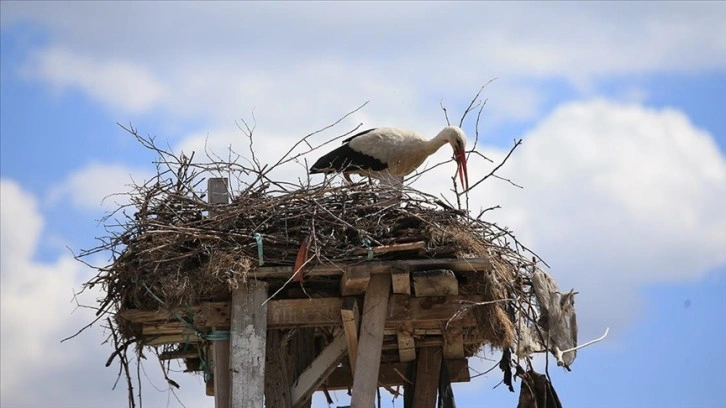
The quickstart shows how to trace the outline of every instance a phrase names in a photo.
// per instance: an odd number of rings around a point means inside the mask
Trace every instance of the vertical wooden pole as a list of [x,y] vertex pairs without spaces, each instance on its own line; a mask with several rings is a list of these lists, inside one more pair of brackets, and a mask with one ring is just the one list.
[[289,347],[284,340],[285,333],[281,330],[271,329],[268,333],[266,341],[266,359],[265,382],[265,408],[291,408],[291,397],[290,393],[291,389],[288,373],[289,363],[290,359],[288,353]]
[[[230,408],[230,375],[229,364],[230,340],[215,340],[212,345],[213,351],[213,372],[214,384],[215,408]],[[228,180],[225,178],[208,178],[207,195],[207,199],[210,204],[227,204],[229,201],[228,188]],[[210,212],[209,216],[214,216],[215,212]]]
[[263,303],[268,297],[267,282],[251,280],[233,293],[232,300],[230,333],[231,339],[230,361],[231,377],[231,408],[259,408],[264,406],[265,374],[265,363],[267,328],[267,305]]
[[418,353],[416,378],[413,393],[412,406],[418,408],[434,408],[436,405],[436,399],[438,390],[442,356],[442,349],[433,347],[421,348]]
[[355,298],[349,297],[344,299],[343,307],[341,310],[341,315],[346,338],[347,348],[351,370],[352,374],[355,372],[358,344],[358,330],[360,322],[359,311]]
[[384,329],[387,312],[389,295],[391,284],[391,277],[389,273],[371,275],[364,301],[356,366],[354,373],[351,403],[351,408],[373,408],[377,389]]

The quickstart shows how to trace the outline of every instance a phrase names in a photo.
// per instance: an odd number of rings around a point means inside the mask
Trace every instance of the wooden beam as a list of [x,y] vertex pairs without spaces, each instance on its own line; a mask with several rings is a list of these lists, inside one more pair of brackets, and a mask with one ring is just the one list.
[[391,283],[390,274],[379,274],[371,277],[365,297],[363,308],[360,339],[351,397],[351,406],[358,408],[373,408],[375,392],[378,386],[378,380],[381,350]]
[[231,407],[231,393],[230,352],[230,340],[219,340],[212,342],[213,360],[213,373],[214,383],[213,388],[215,399],[215,408],[227,408]]
[[[472,302],[480,302],[483,297],[476,295],[465,296],[429,297],[420,298],[401,295],[392,295],[388,307],[388,313],[387,324],[409,322],[438,321],[451,319],[455,314]],[[471,311],[467,311],[460,314],[457,318],[465,319],[471,316]]]
[[370,280],[370,274],[368,271],[354,270],[344,270],[340,283],[341,295],[344,296],[349,296],[362,294],[365,292]]
[[[449,269],[455,271],[482,271],[491,269],[491,263],[488,258],[470,258],[460,259],[452,258],[450,259],[422,259],[403,261],[367,261],[353,265],[349,264],[329,265],[331,264],[317,265],[305,271],[307,276],[341,276],[344,270],[359,271],[367,271],[372,274],[376,274],[389,273],[391,268],[405,263],[412,271],[436,269]],[[271,266],[269,267],[259,267],[249,273],[250,278],[264,279],[267,278],[280,278],[287,279],[293,274],[293,266]]]
[[417,362],[416,377],[413,394],[412,406],[418,408],[434,408],[436,403],[436,398],[438,389],[442,355],[440,348],[423,348],[419,350]]
[[347,348],[351,370],[355,370],[358,345],[358,331],[360,322],[359,315],[359,311],[356,300],[353,298],[346,298],[341,312],[342,321],[346,339]]
[[443,332],[443,355],[445,359],[464,358],[464,343],[463,326],[460,321],[453,321],[448,324],[448,327]]
[[194,333],[188,332],[183,332],[178,334],[171,334],[154,336],[150,336],[142,340],[142,344],[151,346],[155,345],[174,344],[180,343],[181,344],[193,343],[197,343],[202,340]]
[[[426,247],[426,241],[416,241],[418,242],[403,243],[386,245],[374,247],[371,248],[371,252],[375,255],[386,254],[386,253],[406,251],[418,250],[422,249]],[[369,250],[366,248],[362,248],[353,252],[354,254],[359,255],[367,255]]]
[[453,271],[444,269],[437,269],[435,270],[420,271],[412,273],[412,278],[415,296],[419,297],[430,296],[447,296],[459,294],[458,286],[458,282]]
[[[272,328],[334,326],[342,324],[340,311],[343,307],[343,298],[307,298],[305,299],[288,299],[272,300],[268,302],[268,327]],[[470,303],[483,301],[483,297],[479,295],[463,295],[444,297],[432,297],[418,298],[402,295],[392,295],[389,305],[387,327],[397,327],[398,323],[410,321],[415,324],[419,321],[433,321],[450,319],[460,309]],[[224,327],[229,324],[228,313],[229,303],[225,302],[217,302],[209,306],[198,309],[194,316],[195,326],[199,328],[214,326]],[[470,312],[461,313],[460,319],[466,319],[471,317]],[[203,312],[206,310],[214,310],[213,314],[208,315]]]
[[329,375],[336,367],[346,352],[346,339],[343,332],[340,330],[333,340],[298,378],[291,391],[293,408],[298,408],[308,401],[312,395],[323,382],[327,379]]
[[[404,385],[408,380],[413,381],[413,378],[409,379],[405,376],[410,364],[414,362],[409,363],[395,363],[381,364],[377,383],[381,386],[395,386]],[[331,391],[336,390],[349,389],[352,384],[352,376],[348,366],[339,366],[329,376],[324,386]],[[470,382],[470,376],[467,359],[447,360],[448,367],[450,371],[452,382]]]
[[397,343],[399,355],[399,360],[402,362],[409,362],[415,360],[416,358],[415,342],[413,337],[414,329],[410,323],[400,324],[397,331]]
[[231,325],[230,329],[231,341],[231,359],[230,363],[231,377],[231,407],[262,407],[264,402],[266,337],[267,333],[267,304],[263,304],[268,297],[267,282],[249,280],[246,285],[243,285],[233,293],[231,315]]
[[[386,328],[396,330],[401,323],[411,323],[415,329],[421,330],[430,329],[439,330],[441,322],[445,323],[463,307],[471,302],[481,302],[484,297],[477,295],[464,295],[444,297],[427,297],[419,298],[402,295],[392,295],[388,307]],[[315,298],[311,299],[286,299],[268,301],[267,328],[290,328],[332,326],[342,325],[341,310],[343,306],[343,298]],[[142,342],[146,345],[155,345],[181,343],[195,343],[200,341],[195,332],[183,324],[175,320],[164,324],[154,323],[161,321],[168,321],[169,314],[165,312],[139,313],[133,310],[121,312],[122,316],[153,318],[154,322],[144,323],[142,331],[143,337]],[[194,324],[197,329],[204,330],[217,327],[223,330],[229,326],[230,304],[226,302],[215,302],[194,307]],[[457,317],[465,328],[474,326],[476,321],[468,310]],[[204,313],[203,310],[212,310],[211,314]]]

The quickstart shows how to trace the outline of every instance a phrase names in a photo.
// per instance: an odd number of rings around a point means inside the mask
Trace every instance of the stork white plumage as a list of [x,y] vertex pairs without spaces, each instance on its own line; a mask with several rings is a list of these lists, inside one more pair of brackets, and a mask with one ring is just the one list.
[[447,126],[433,139],[428,140],[414,131],[397,128],[380,128],[370,129],[359,133],[343,141],[342,146],[326,154],[316,161],[310,169],[310,173],[343,173],[344,177],[350,182],[349,174],[358,174],[388,181],[392,177],[402,180],[404,176],[409,175],[429,157],[447,143],[452,146],[461,182],[465,189],[468,189],[468,178],[465,149],[466,139],[464,132],[460,128],[453,126]]

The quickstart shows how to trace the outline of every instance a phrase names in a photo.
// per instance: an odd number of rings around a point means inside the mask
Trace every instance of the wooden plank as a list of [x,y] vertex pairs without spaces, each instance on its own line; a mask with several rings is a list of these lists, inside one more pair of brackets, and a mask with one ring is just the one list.
[[359,315],[359,311],[356,300],[353,298],[346,298],[344,301],[344,305],[341,311],[341,316],[346,339],[347,348],[351,370],[355,370],[358,345],[358,331],[360,322]]
[[[384,254],[393,252],[408,251],[420,249],[424,249],[426,245],[425,241],[416,241],[418,242],[403,243],[387,245],[372,247],[371,250],[374,255]],[[353,252],[354,254],[359,255],[368,255],[368,248],[363,248]]]
[[392,277],[392,290],[394,294],[400,294],[411,295],[411,285],[409,268],[405,264],[401,264],[391,269]]
[[373,408],[375,393],[378,386],[378,379],[383,336],[391,283],[390,274],[379,274],[371,277],[364,301],[356,368],[354,372],[354,378],[351,396],[351,406],[358,408]]
[[170,322],[156,322],[152,323],[144,324],[141,331],[143,336],[147,336],[168,335],[184,333],[194,334],[193,330],[192,330],[185,324],[178,321],[174,321]]
[[148,338],[142,339],[142,345],[151,345],[178,344],[197,343],[202,340],[194,333],[181,333],[179,334],[170,334],[166,335],[152,336]]
[[298,378],[291,391],[293,408],[298,408],[309,400],[312,395],[323,382],[327,379],[329,375],[336,367],[345,354],[346,350],[346,338],[343,332],[341,330],[333,340]]
[[127,309],[118,312],[117,314],[129,322],[134,323],[160,322],[179,321],[172,314],[164,310],[151,310],[131,309]]
[[447,296],[459,294],[458,286],[458,282],[453,271],[445,269],[436,269],[434,270],[420,271],[412,273],[412,277],[414,292],[416,297],[433,296]]
[[341,278],[340,284],[341,296],[349,296],[363,294],[368,286],[370,278],[370,274],[368,271],[354,270],[345,270]]
[[[443,347],[444,343],[444,338],[440,333],[437,335],[433,333],[429,333],[422,337],[422,334],[418,334],[416,330],[414,330],[414,336],[417,348],[428,347]],[[382,349],[385,350],[397,350],[399,346],[397,337],[393,337],[386,334]],[[470,335],[463,336],[463,344],[480,344],[485,341],[480,336]]]
[[220,326],[229,327],[231,319],[231,311],[230,302],[206,302],[193,309],[195,313],[193,316],[195,327],[211,327]]
[[280,330],[268,330],[266,341],[266,357],[265,380],[265,408],[291,408],[290,384],[287,373],[288,348],[283,339],[286,335]]
[[[456,296],[440,297],[426,297],[420,298],[401,295],[392,295],[388,307],[388,311],[387,324],[397,323],[425,321],[434,321],[447,320],[451,318],[471,301],[474,302],[480,302],[483,297],[476,295],[464,296],[460,295]],[[465,318],[472,315],[470,310],[460,314],[459,318]]]
[[463,327],[460,321],[452,321],[444,331],[443,336],[444,341],[443,348],[443,355],[445,359],[464,358],[464,342]]
[[[440,329],[440,323],[445,323],[460,310],[461,306],[473,302],[481,302],[484,297],[477,295],[464,295],[444,297],[430,297],[418,298],[401,295],[392,295],[385,325],[387,329],[397,329],[399,324],[410,322],[415,329]],[[289,328],[335,326],[342,324],[341,310],[343,306],[343,298],[316,298],[312,299],[289,299],[268,301],[268,309],[267,324],[269,328]],[[143,330],[145,336],[143,343],[149,345],[155,345],[181,343],[195,343],[199,341],[194,331],[176,320],[167,325],[151,324],[148,329]],[[206,330],[215,326],[223,330],[229,327],[230,306],[228,302],[217,302],[196,307],[194,322],[197,329]],[[464,327],[472,327],[477,323],[468,310],[457,317]],[[202,313],[203,309],[215,311],[211,315]]]
[[185,358],[192,358],[199,357],[200,353],[196,345],[191,345],[193,346],[186,347],[186,350],[165,351],[159,354],[159,360],[165,361],[166,360],[171,360]]
[[230,352],[230,340],[219,340],[212,342],[213,362],[214,392],[215,400],[215,408],[226,408],[231,407],[231,393]]
[[341,315],[340,311],[343,306],[343,298],[308,298],[306,299],[289,299],[282,301],[272,301],[268,302],[268,328],[333,326],[342,324]]
[[[390,363],[386,364],[381,364],[377,383],[381,386],[398,386],[403,385],[407,380],[406,375],[409,365],[414,363]],[[331,373],[326,381],[325,386],[329,391],[348,389],[352,386],[352,378],[350,370],[347,366],[340,366]],[[450,371],[452,382],[470,382],[470,376],[467,359],[447,360],[448,367]]]
[[[315,333],[316,328],[296,328],[294,333],[288,344],[289,351],[288,354],[291,362],[289,370],[289,380],[290,384],[294,383],[302,372],[313,362],[316,356]],[[298,408],[312,408],[312,397],[298,405]]]
[[[491,269],[491,264],[488,258],[467,258],[461,259],[452,258],[448,259],[422,259],[403,261],[368,261],[353,265],[347,264],[332,265],[328,264],[315,266],[306,271],[306,275],[311,276],[341,276],[344,270],[361,271],[367,271],[372,274],[388,273],[392,267],[405,263],[413,271],[432,269],[449,269],[455,271],[483,271]],[[259,279],[270,278],[289,278],[293,272],[293,266],[270,266],[268,267],[259,267],[249,273],[249,276]]]
[[442,353],[440,348],[423,348],[419,350],[417,362],[416,377],[413,394],[412,406],[418,408],[435,408],[441,365]]
[[399,355],[399,360],[402,362],[409,362],[416,359],[415,341],[413,337],[414,329],[410,323],[400,324],[397,333],[397,343]]
[[[285,299],[268,301],[268,328],[333,326],[342,324],[340,311],[343,307],[343,298],[308,298],[304,299]],[[388,316],[386,327],[396,328],[399,323],[410,321],[416,325],[420,322],[440,321],[449,319],[464,306],[472,302],[481,302],[484,298],[479,295],[463,295],[444,297],[432,297],[418,298],[401,295],[392,295],[389,305]],[[196,327],[201,328],[212,326],[224,327],[229,325],[228,313],[229,303],[225,302],[219,302],[206,307],[207,310],[215,310],[214,314],[210,315],[203,314],[203,310],[198,310],[194,318]],[[458,317],[464,320],[471,319],[471,312],[465,312]]]
[[[209,178],[207,184],[207,193],[208,195],[207,200],[209,204],[229,204],[228,183],[228,178]],[[214,215],[213,211],[210,215]]]
[[230,329],[231,341],[231,357],[230,361],[231,381],[231,407],[262,407],[264,402],[266,338],[267,332],[267,305],[263,303],[267,298],[268,294],[266,282],[251,280],[234,292],[232,296],[231,325]]

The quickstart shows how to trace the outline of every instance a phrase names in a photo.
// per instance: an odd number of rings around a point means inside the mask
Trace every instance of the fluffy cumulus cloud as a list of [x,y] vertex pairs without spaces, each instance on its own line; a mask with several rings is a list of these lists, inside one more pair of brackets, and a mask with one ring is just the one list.
[[437,98],[461,94],[494,77],[503,78],[490,92],[499,102],[490,106],[492,120],[531,118],[539,112],[543,95],[517,84],[521,80],[563,79],[585,90],[603,75],[657,72],[699,72],[725,68],[726,30],[721,21],[726,9],[719,3],[693,5],[605,4],[582,6],[572,4],[515,6],[507,4],[475,3],[388,4],[374,3],[311,3],[145,4],[96,3],[74,8],[61,4],[8,4],[2,20],[5,28],[23,20],[43,23],[53,36],[50,44],[39,46],[28,65],[28,72],[57,87],[80,89],[108,106],[134,112],[147,112],[158,107],[175,116],[193,115],[225,124],[257,107],[259,112],[276,110],[286,112],[288,125],[305,118],[328,115],[334,107],[352,107],[367,99],[393,104],[408,101],[407,111],[424,116],[425,109],[413,102],[434,94]]
[[[594,319],[587,323],[606,325],[628,322],[632,317],[629,308],[637,308],[636,289],[642,285],[698,279],[726,262],[726,211],[722,208],[726,198],[726,161],[710,134],[695,127],[683,113],[672,109],[655,110],[638,105],[622,105],[600,100],[563,104],[524,136],[524,144],[503,168],[502,175],[524,185],[525,189],[518,189],[500,181],[489,182],[474,195],[483,208],[499,203],[504,208],[495,213],[496,219],[512,228],[552,266],[552,272],[566,290],[573,286],[582,292],[577,302],[584,308],[583,318]],[[487,153],[500,159],[506,152],[493,150]],[[591,333],[602,329],[590,327]]]
[[[64,407],[125,405],[125,387],[122,382],[116,391],[112,391],[116,373],[115,367],[105,368],[103,364],[111,351],[110,344],[101,345],[107,335],[96,325],[76,338],[62,344],[60,340],[74,333],[94,318],[93,310],[77,309],[72,295],[93,272],[66,254],[51,261],[37,261],[34,255],[42,235],[44,220],[39,210],[37,199],[12,180],[2,179],[0,183],[0,274],[2,282],[0,286],[0,347],[2,355],[0,362],[0,405],[11,407],[30,407],[45,406]],[[154,364],[146,364],[144,371],[151,382],[144,385],[145,401],[153,406],[175,406],[175,398],[164,390],[168,389]],[[210,399],[204,396],[202,382],[197,378],[185,375],[174,378],[183,385],[179,397],[192,406],[210,406]],[[90,305],[100,293],[95,291],[80,296],[80,303]],[[154,393],[153,386],[163,391]]]
[[75,89],[80,89],[89,94],[95,100],[108,104],[110,108],[136,113],[146,112],[153,109],[165,99],[165,85],[155,78],[153,74],[142,66],[129,60],[115,59],[100,60],[75,53],[59,48],[52,47],[36,52],[29,62],[26,71],[27,76],[43,78],[60,92],[68,88]]
[[3,179],[0,183],[0,194],[2,201],[0,220],[2,227],[0,233],[0,269],[2,276],[1,296],[2,332],[2,372],[0,377],[3,399],[16,385],[26,382],[30,373],[22,367],[43,364],[53,366],[65,360],[62,353],[48,353],[48,337],[57,336],[62,322],[53,312],[60,306],[66,306],[69,311],[74,279],[81,266],[66,256],[51,264],[34,263],[32,259],[43,227],[43,220],[38,211],[37,203],[34,197],[21,189],[16,183]]
[[129,194],[134,184],[140,185],[150,178],[151,174],[149,170],[133,169],[120,164],[110,164],[93,162],[67,176],[63,181],[49,191],[47,199],[50,205],[56,205],[62,200],[67,200],[74,208],[93,211],[104,210],[113,210],[129,203]]

